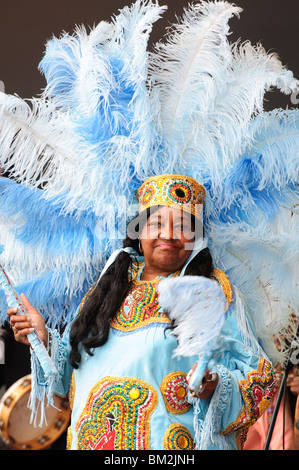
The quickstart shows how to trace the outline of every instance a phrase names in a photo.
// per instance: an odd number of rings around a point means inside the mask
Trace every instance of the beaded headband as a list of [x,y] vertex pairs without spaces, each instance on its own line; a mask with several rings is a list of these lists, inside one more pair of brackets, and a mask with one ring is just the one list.
[[139,213],[150,207],[158,205],[162,205],[184,210],[198,218],[200,217],[205,197],[205,188],[201,185],[193,178],[181,175],[175,175],[168,174],[164,175],[151,177],[146,180],[137,191],[136,195],[139,203]]

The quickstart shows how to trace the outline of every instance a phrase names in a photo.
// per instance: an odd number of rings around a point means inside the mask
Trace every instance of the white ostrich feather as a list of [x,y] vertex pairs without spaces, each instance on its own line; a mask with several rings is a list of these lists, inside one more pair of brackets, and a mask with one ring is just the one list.
[[228,19],[242,11],[238,6],[217,0],[216,2],[199,2],[189,6],[179,24],[169,31],[166,42],[157,44],[155,53],[151,56],[150,75],[161,103],[159,113],[160,131],[169,145],[169,150],[175,153],[176,165],[204,182],[206,178],[213,174],[212,182],[214,186],[221,185],[221,174],[228,165],[237,160],[253,137],[249,125],[253,117],[263,111],[264,94],[272,87],[276,87],[285,93],[292,93],[298,85],[291,72],[286,70],[275,54],[267,54],[261,45],[253,46],[248,42],[241,44],[229,44],[228,39],[229,30]]
[[204,277],[194,276],[183,276],[183,277],[164,279],[158,284],[159,302],[162,310],[166,311],[169,317],[175,324],[174,334],[178,339],[178,346],[173,355],[182,356],[198,356],[206,352],[210,352],[219,349],[221,345],[219,336],[221,328],[223,324],[226,307],[226,300],[222,289],[213,281]]

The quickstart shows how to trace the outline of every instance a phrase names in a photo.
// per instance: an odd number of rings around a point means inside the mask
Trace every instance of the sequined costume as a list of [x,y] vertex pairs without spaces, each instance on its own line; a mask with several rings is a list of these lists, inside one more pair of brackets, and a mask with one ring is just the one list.
[[[241,343],[242,339],[236,328],[237,318],[235,295],[224,273],[214,270],[214,281],[222,285],[229,305],[222,333],[230,347],[218,365],[219,383],[215,392],[217,406],[214,427],[207,440],[205,436],[205,418],[213,404],[214,397],[205,401],[190,397],[185,377],[198,357],[173,357],[173,352],[178,345],[170,327],[170,320],[161,310],[158,300],[157,287],[162,278],[151,281],[141,281],[140,277],[143,267],[142,257],[138,265],[134,265],[130,272],[134,279],[133,286],[120,310],[112,321],[108,341],[104,346],[95,349],[93,357],[84,352],[79,369],[73,371],[67,360],[69,349],[67,329],[61,339],[56,331],[52,331],[52,347],[58,351],[56,364],[60,372],[61,381],[56,387],[56,393],[65,394],[68,390],[72,409],[72,420],[68,432],[68,449],[98,450],[102,449],[171,450],[190,450],[195,448],[218,449],[241,449],[244,442],[248,428],[262,413],[270,402],[273,394],[274,376],[270,364],[262,357]],[[194,426],[194,413],[196,417],[198,432]],[[195,401],[198,409],[195,414]]]
[[[299,113],[297,109],[264,111],[264,95],[272,86],[288,96],[297,91],[299,82],[274,54],[267,54],[261,45],[229,41],[229,20],[241,12],[239,7],[224,1],[200,1],[188,6],[181,18],[149,52],[148,41],[153,24],[164,14],[166,8],[151,0],[137,0],[130,6],[125,6],[110,22],[102,21],[88,33],[84,27],[49,41],[40,68],[46,79],[46,86],[41,96],[28,101],[13,95],[0,94],[0,164],[11,178],[0,178],[0,241],[4,246],[2,264],[9,275],[13,274],[17,294],[23,292],[34,307],[42,314],[51,330],[51,352],[61,380],[55,387],[63,394],[71,388],[73,413],[69,439],[70,448],[180,448],[202,448],[241,448],[248,428],[264,410],[273,395],[273,373],[268,361],[284,363],[294,334],[291,312],[298,316],[298,219],[294,216],[298,202],[298,173]],[[195,276],[181,276],[180,283],[160,289],[167,279],[158,282],[159,305],[153,283],[137,284],[112,322],[108,342],[85,358],[74,374],[68,363],[68,332],[82,298],[119,246],[131,210],[138,202],[142,209],[158,204],[172,205],[173,201],[182,203],[204,226],[206,239],[195,239],[194,255],[208,246],[215,265],[225,272],[233,286],[232,291],[220,271],[215,273],[214,280],[222,285],[227,295],[228,309],[221,311],[221,335],[216,335],[215,348],[207,351],[206,364],[215,359],[219,381],[211,399],[187,399],[184,378],[200,355],[201,347],[193,357],[171,332],[165,310],[172,319],[185,316],[184,305],[190,285],[197,291]],[[30,403],[33,414],[50,397],[55,383],[45,379],[33,354],[34,387]],[[182,327],[182,332],[192,331],[198,347],[201,334],[208,330],[212,336],[214,328],[201,328],[205,318],[197,300],[193,309],[194,317]],[[7,299],[0,291],[0,316],[5,317]],[[215,323],[218,319],[217,296],[211,296]],[[282,337],[286,339],[278,349],[272,337]],[[176,175],[176,182],[168,178],[160,185],[162,175]],[[62,339],[54,329],[67,326]],[[193,212],[192,205],[202,206],[205,198],[205,207]],[[182,358],[174,354],[179,346],[183,351]],[[198,183],[190,187],[188,178],[194,178]],[[167,309],[164,302],[172,304],[173,309]],[[181,294],[174,302],[176,290]]]

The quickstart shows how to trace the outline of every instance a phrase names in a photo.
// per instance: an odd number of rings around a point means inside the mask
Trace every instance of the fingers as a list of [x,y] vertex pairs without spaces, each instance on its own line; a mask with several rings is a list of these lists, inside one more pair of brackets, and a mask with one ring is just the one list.
[[191,378],[194,372],[197,365],[197,363],[195,363],[192,368],[189,372],[186,377],[186,380],[188,384],[189,385]]
[[16,314],[17,314],[18,310],[18,308],[16,307],[12,307],[8,309],[7,312],[8,316],[10,316]]
[[34,309],[35,310],[33,306],[32,306],[27,298],[26,298],[25,294],[22,293],[20,296],[20,298],[26,310],[29,311],[30,309]]
[[14,335],[16,341],[19,342],[26,344],[29,344],[27,337],[27,335],[33,332],[34,328],[30,320],[26,315],[14,315],[10,317],[10,324],[11,324]]
[[28,311],[28,306],[30,310],[35,310],[31,305],[27,298],[26,298],[24,294],[21,294],[20,297],[26,311],[26,315],[18,312],[24,312],[24,310],[20,307],[11,307],[7,310],[7,314],[10,318],[10,322],[12,326],[18,321],[18,322],[31,321],[31,318]]
[[17,321],[13,321],[12,319],[11,323],[14,332],[18,332],[19,334],[24,335],[31,333],[35,330],[34,329],[32,322],[29,320],[28,322],[28,317],[27,317],[23,320],[18,318]]
[[[31,319],[29,315],[25,314],[19,314],[19,307],[12,307],[8,309],[7,314],[10,318],[10,322],[14,335],[16,341],[25,344],[29,344],[27,337],[27,335],[34,331],[34,326]],[[24,295],[21,295],[21,300],[32,308],[30,304]],[[24,304],[25,309],[27,309]]]
[[[30,313],[30,311],[36,311],[36,310],[30,303],[24,294],[20,294],[20,299],[27,313]],[[10,317],[10,315],[15,314],[20,310],[23,310],[20,308],[16,307],[12,307],[7,310],[7,313]]]
[[193,397],[198,398],[205,399],[212,395],[214,391],[216,388],[219,378],[217,373],[211,373],[211,371],[207,369],[204,374],[201,381],[201,385],[195,390],[194,390],[190,388],[190,383],[192,375],[193,374],[196,367],[196,363],[190,371],[187,376],[187,382],[189,386],[190,395]]
[[299,395],[299,376],[296,376],[292,381],[290,385],[290,391],[295,395]]
[[25,345],[30,345],[30,343],[27,338],[27,335],[33,332],[34,330],[35,329],[31,328],[18,329],[14,327],[12,328],[14,335],[14,337],[16,341]]
[[[20,342],[24,344],[29,345],[30,343],[27,338],[28,334],[35,332],[44,343],[45,345],[47,342],[48,334],[43,317],[40,314],[30,303],[24,294],[21,294],[20,298],[24,307],[20,308],[14,307],[9,308],[7,312],[9,319],[11,325],[13,330],[16,341]],[[25,307],[26,314],[23,313]]]
[[212,382],[216,380],[216,374],[214,373],[212,373],[208,370],[207,370],[204,376],[204,381],[208,382]]

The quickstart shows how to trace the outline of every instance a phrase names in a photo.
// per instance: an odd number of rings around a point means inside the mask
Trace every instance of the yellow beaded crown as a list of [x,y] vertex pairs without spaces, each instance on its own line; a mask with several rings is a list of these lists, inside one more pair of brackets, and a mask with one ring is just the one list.
[[136,195],[139,203],[139,213],[150,207],[158,205],[162,205],[184,210],[199,218],[200,217],[205,197],[205,188],[194,179],[191,177],[180,175],[165,174],[148,178],[137,191]]

